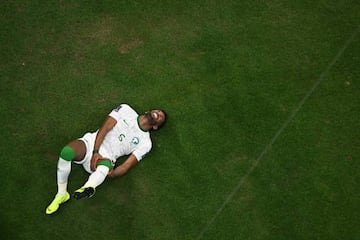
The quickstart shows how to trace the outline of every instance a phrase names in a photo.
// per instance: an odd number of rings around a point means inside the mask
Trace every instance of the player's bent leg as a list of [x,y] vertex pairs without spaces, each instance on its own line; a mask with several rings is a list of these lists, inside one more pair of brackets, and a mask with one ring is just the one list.
[[68,177],[71,171],[71,161],[73,161],[75,157],[76,153],[74,149],[70,146],[66,146],[61,150],[58,162],[57,174],[58,194],[62,196],[66,194],[67,190],[67,187]]
[[108,173],[113,166],[112,165],[110,160],[106,159],[99,161],[97,165],[96,171],[92,173],[89,177],[88,181],[84,184],[84,186],[79,189],[75,191],[73,197],[78,200],[79,199],[92,197],[95,193],[95,191],[96,187],[100,185],[105,179]]
[[76,154],[74,148],[73,148],[69,146],[65,146],[61,151],[60,154],[60,158],[62,158],[64,160],[68,161],[72,161],[75,157]]
[[57,179],[58,191],[55,197],[48,207],[46,209],[46,214],[51,214],[57,211],[60,205],[61,204],[66,202],[70,199],[70,195],[67,191],[67,187],[68,177],[71,171],[71,162],[75,157],[76,154],[74,149],[70,146],[66,146],[61,150],[60,154],[57,167]]
[[87,150],[85,143],[81,140],[74,140],[68,144],[68,147],[72,148],[74,150],[75,154],[72,160],[76,161],[80,161],[83,160],[86,154]]
[[61,204],[66,202],[70,199],[70,195],[67,191],[68,177],[71,171],[71,161],[78,161],[84,158],[86,153],[86,146],[83,141],[76,140],[71,142],[61,150],[58,162],[57,169],[57,179],[58,191],[53,200],[50,204],[46,209],[46,214],[51,214],[57,211],[60,205]]
[[98,168],[100,166],[104,166],[108,168],[109,172],[111,170],[113,166],[112,165],[111,161],[107,159],[102,159],[104,160],[100,160],[97,164]]

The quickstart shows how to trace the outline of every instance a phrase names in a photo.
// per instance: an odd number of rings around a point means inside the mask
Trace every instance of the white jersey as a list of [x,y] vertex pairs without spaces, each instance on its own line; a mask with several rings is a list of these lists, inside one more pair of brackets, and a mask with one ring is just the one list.
[[134,154],[138,161],[144,158],[147,153],[151,150],[152,144],[149,132],[141,129],[139,125],[138,119],[139,115],[128,105],[122,104],[112,111],[109,116],[113,118],[117,121],[116,125],[107,133],[100,148],[101,153],[102,147],[105,152],[109,154],[112,161],[114,161],[121,156],[132,154]]

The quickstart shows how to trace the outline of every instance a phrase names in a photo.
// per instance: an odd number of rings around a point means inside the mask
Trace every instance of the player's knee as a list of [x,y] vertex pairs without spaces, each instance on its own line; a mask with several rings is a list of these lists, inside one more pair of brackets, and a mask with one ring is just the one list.
[[68,146],[66,146],[61,150],[60,157],[63,159],[67,161],[72,161],[75,157],[75,150],[72,148]]
[[97,166],[105,166],[110,170],[111,170],[113,166],[112,165],[111,161],[107,159],[102,159],[104,160],[100,160],[97,164]]

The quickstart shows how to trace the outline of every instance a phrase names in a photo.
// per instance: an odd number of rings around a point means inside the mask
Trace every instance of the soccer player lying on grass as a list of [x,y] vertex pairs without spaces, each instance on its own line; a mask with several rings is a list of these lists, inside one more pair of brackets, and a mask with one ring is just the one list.
[[[51,214],[57,211],[60,204],[64,203],[70,199],[70,195],[67,190],[68,177],[71,170],[71,162],[82,164],[84,168],[90,175],[86,183],[80,188],[74,192],[73,197],[76,199],[88,198],[94,195],[96,187],[104,181],[107,176],[113,177],[123,175],[132,167],[140,161],[151,149],[152,145],[149,130],[157,130],[166,122],[166,113],[162,110],[152,110],[142,115],[138,115],[129,105],[121,104],[109,114],[101,128],[97,131],[93,133],[86,133],[82,138],[73,141],[63,148],[58,161],[57,178],[58,191],[54,199],[46,209],[46,214]],[[130,155],[123,163],[114,169],[116,159],[125,155]]]

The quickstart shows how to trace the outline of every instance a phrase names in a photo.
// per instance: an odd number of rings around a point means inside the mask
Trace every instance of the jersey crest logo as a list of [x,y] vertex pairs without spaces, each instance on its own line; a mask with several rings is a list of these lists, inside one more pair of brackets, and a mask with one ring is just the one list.
[[139,144],[140,141],[138,137],[135,137],[132,139],[132,143],[136,145]]

